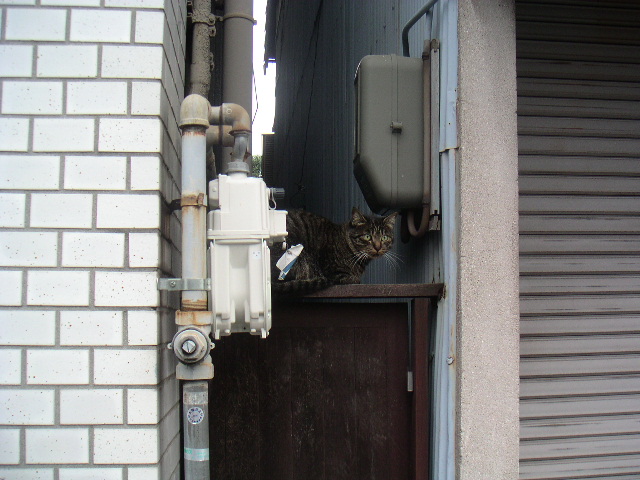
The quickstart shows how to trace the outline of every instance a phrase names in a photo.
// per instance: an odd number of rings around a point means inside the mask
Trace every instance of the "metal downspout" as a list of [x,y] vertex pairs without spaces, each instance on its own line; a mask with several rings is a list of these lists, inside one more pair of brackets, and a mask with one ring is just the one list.
[[[253,69],[252,64],[253,42],[253,27],[255,23],[253,16],[253,0],[225,0],[224,22],[223,83],[223,102],[241,105],[247,112],[252,112],[252,91]],[[223,154],[221,171],[226,174],[231,158],[231,149],[225,147]]]

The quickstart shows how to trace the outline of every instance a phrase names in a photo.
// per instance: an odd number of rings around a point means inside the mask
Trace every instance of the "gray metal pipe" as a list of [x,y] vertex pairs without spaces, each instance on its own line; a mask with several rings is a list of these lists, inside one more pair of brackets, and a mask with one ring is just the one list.
[[[206,131],[208,127],[209,102],[203,97],[199,95],[191,95],[182,102],[180,126],[182,130],[182,194],[181,198],[182,214],[182,278],[189,279],[203,279],[207,278],[206,265],[206,212],[207,208],[206,193],[207,184],[206,179]],[[208,300],[206,291],[183,291],[181,310],[206,310]]]
[[[252,85],[253,69],[252,65],[253,39],[253,27],[255,23],[253,16],[253,0],[226,0],[224,18],[224,39],[223,102],[228,103],[234,103],[240,105],[248,112],[252,112]],[[231,151],[228,147],[223,150],[222,167],[222,172],[226,174],[231,158]]]
[[435,4],[439,0],[429,0],[404,26],[401,34],[403,50],[403,56],[408,57],[410,56],[408,35],[410,30],[416,22],[430,10]]
[[209,426],[209,418],[208,383],[203,381],[190,381],[183,384],[183,423],[184,445],[184,466],[185,478],[189,480],[209,480],[210,476]]

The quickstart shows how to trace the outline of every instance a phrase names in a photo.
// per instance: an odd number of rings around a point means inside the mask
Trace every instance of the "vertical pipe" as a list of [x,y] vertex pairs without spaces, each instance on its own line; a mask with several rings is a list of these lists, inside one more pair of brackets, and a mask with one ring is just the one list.
[[[253,70],[252,66],[253,38],[253,0],[225,0],[224,27],[224,40],[223,99],[224,103],[233,103],[241,105],[248,113],[252,112],[252,88]],[[226,174],[228,164],[231,160],[231,148],[223,149],[222,172]]]
[[[182,195],[181,199],[182,213],[182,278],[189,279],[206,279],[206,144],[206,130],[209,125],[208,117],[210,105],[206,98],[199,95],[190,95],[183,102],[181,109],[181,116],[180,125],[182,132],[182,181],[181,185]],[[183,291],[181,310],[207,310],[207,293],[203,291]]]
[[211,0],[193,0],[192,19],[193,27],[192,40],[192,59],[190,69],[190,78],[189,93],[202,95],[203,97],[208,98],[211,74],[210,47],[210,28]]
[[[206,209],[205,200],[206,178],[206,128],[198,126],[183,127],[182,142],[183,165],[182,172],[182,278],[191,278],[202,279],[206,278]],[[207,310],[207,295],[205,291],[183,291],[181,310]]]
[[209,436],[208,383],[204,381],[191,381],[185,383],[183,387],[183,421],[184,443],[184,464],[185,478],[189,480],[208,480],[210,475],[209,444]]
[[[206,210],[207,206],[206,193],[206,131],[209,126],[210,103],[201,95],[189,95],[182,103],[180,113],[180,124],[182,135],[182,179],[181,183],[182,229],[182,279],[203,279],[207,278],[206,265]],[[183,423],[184,445],[184,466],[185,480],[209,480],[209,433],[208,410],[208,383],[204,381],[188,381],[183,383]],[[208,296],[206,291],[182,291],[181,311],[207,311]]]

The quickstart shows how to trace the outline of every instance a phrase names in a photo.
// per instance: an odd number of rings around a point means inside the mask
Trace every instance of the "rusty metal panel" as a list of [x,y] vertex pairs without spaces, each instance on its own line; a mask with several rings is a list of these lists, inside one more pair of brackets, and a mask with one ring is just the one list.
[[640,27],[635,19],[640,17],[640,5],[636,2],[602,2],[571,0],[560,5],[545,0],[517,1],[517,54],[520,173],[521,369],[521,479],[608,478],[634,478],[640,475],[640,419],[638,407],[640,400],[640,204],[639,199],[640,153],[640,69]]

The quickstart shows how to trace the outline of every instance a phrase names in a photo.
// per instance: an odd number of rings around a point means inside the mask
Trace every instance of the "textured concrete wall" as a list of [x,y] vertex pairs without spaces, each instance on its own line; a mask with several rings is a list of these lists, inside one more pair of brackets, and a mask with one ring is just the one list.
[[514,5],[512,1],[487,2],[459,0],[459,161],[457,174],[459,189],[459,272],[457,346],[457,376],[458,386],[456,412],[457,480],[512,480],[518,478],[518,313],[518,216],[515,43]]

